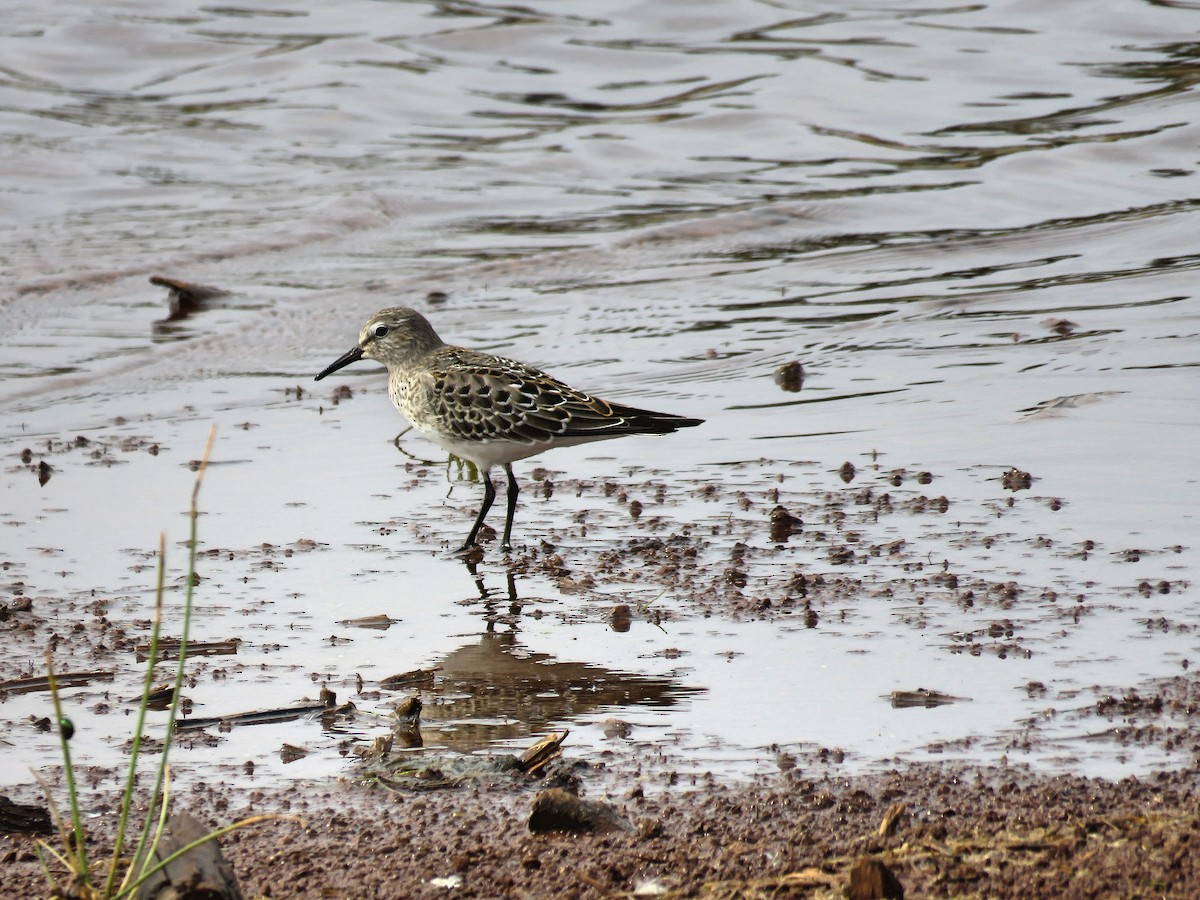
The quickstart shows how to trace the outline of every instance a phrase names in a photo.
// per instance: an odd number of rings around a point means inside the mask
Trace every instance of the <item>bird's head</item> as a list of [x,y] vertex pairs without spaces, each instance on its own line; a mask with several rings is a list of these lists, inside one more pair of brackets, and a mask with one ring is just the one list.
[[357,345],[332,363],[315,377],[318,381],[344,367],[365,358],[379,361],[391,368],[400,367],[433,351],[443,343],[425,317],[413,309],[405,307],[389,307],[381,310],[372,315],[361,329]]

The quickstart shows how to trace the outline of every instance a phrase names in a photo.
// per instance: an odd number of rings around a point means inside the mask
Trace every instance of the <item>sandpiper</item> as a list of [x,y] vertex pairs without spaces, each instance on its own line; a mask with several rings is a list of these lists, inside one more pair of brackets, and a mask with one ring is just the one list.
[[357,345],[319,373],[316,381],[360,359],[373,359],[387,366],[389,395],[394,405],[417,430],[451,453],[476,465],[484,478],[484,498],[476,520],[459,552],[471,549],[497,493],[489,473],[494,466],[502,465],[507,476],[507,513],[502,547],[511,550],[511,532],[519,489],[510,464],[552,448],[635,434],[662,434],[701,424],[703,420],[624,406],[582,393],[538,369],[513,360],[444,343],[424,316],[407,307],[390,307],[374,313],[362,328]]

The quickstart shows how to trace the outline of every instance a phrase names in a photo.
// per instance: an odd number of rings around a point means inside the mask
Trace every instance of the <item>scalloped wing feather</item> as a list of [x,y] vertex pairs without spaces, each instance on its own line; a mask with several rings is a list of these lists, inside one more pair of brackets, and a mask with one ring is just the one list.
[[440,350],[437,364],[418,376],[408,398],[414,422],[463,442],[504,441],[531,444],[568,440],[572,443],[642,433],[666,433],[698,421],[636,408],[616,405],[577,390],[535,368],[516,361],[446,346]]

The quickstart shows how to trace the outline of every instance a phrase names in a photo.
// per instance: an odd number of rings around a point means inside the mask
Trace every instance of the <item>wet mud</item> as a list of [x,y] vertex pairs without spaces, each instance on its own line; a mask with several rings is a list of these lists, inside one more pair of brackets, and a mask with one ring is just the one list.
[[[1071,776],[1039,777],[1020,770],[921,765],[869,776],[815,776],[793,768],[746,785],[678,784],[660,776],[641,782],[583,765],[582,780],[602,799],[587,800],[611,827],[531,833],[548,805],[534,785],[391,793],[346,784],[296,786],[283,791],[232,792],[216,784],[198,785],[181,801],[209,826],[269,810],[283,811],[303,821],[271,821],[229,836],[221,843],[246,896],[267,897],[709,897],[844,897],[853,869],[867,859],[882,864],[909,897],[1191,897],[1200,889],[1198,782],[1192,771],[1116,782]],[[0,864],[7,896],[39,896],[45,891],[29,836],[0,835]]]

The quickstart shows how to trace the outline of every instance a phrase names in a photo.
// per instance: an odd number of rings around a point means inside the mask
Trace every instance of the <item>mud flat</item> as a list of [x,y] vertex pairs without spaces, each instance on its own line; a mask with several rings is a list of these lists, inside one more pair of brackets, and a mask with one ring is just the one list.
[[[858,777],[809,777],[797,769],[736,787],[713,784],[668,785],[660,776],[644,787],[624,773],[604,773],[609,789],[598,792],[633,826],[627,831],[603,834],[531,834],[526,826],[534,789],[514,786],[396,793],[344,785],[247,792],[209,784],[179,801],[212,825],[266,809],[302,815],[305,823],[273,822],[229,836],[222,845],[247,897],[579,897],[642,896],[693,897],[843,896],[853,866],[865,857],[886,865],[910,897],[1191,897],[1200,891],[1196,846],[1200,833],[1194,773],[1180,773],[1116,782],[1067,776],[1034,776],[1018,769],[915,765],[902,770]],[[5,897],[43,896],[47,892],[28,836],[0,836],[0,861]]]

